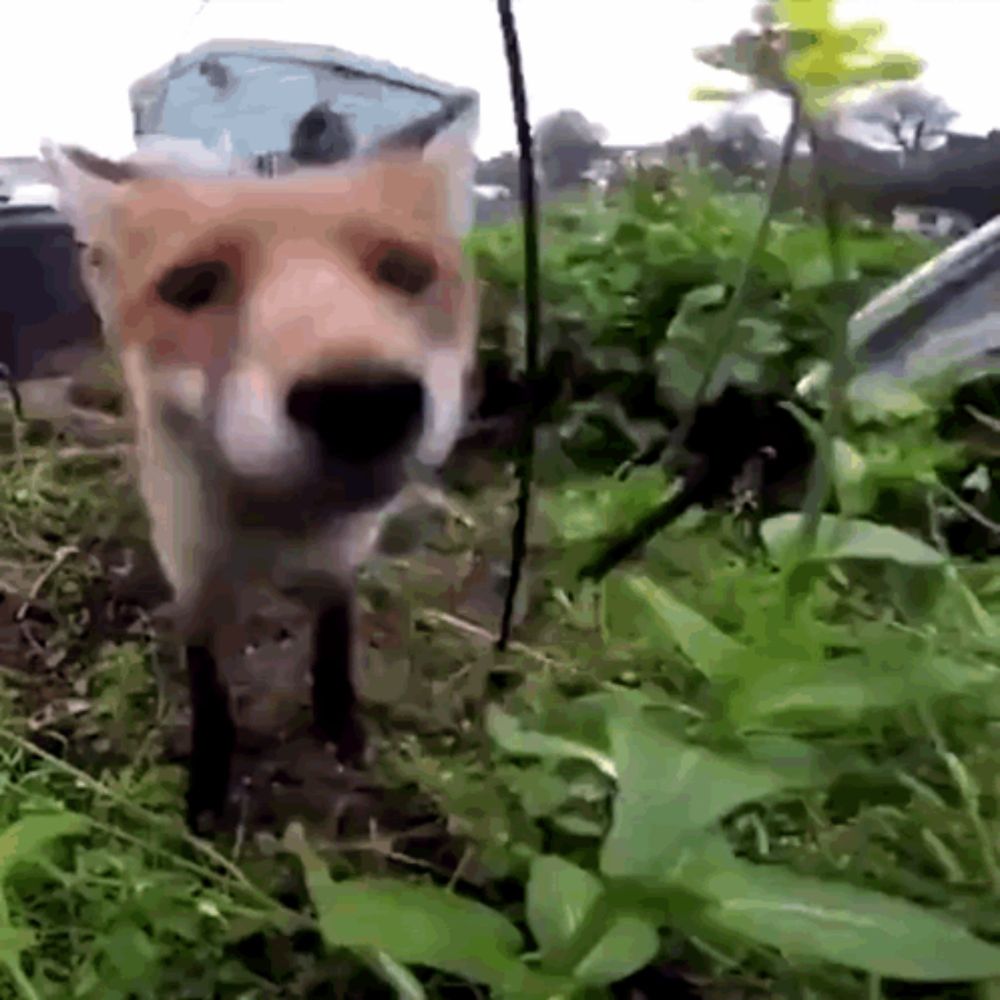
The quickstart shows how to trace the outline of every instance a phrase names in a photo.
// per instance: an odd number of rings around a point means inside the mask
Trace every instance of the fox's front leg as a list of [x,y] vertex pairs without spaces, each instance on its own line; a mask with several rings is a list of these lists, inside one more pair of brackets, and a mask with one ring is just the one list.
[[210,639],[206,638],[184,644],[189,684],[191,709],[191,749],[188,768],[187,815],[188,826],[195,833],[201,832],[206,812],[214,820],[220,819],[224,813],[228,797],[232,764],[236,743],[236,730],[227,686],[222,675]]
[[208,832],[222,820],[227,807],[236,741],[236,726],[228,683],[219,661],[221,642],[238,622],[239,601],[232,583],[218,567],[225,562],[219,557],[214,569],[203,573],[200,583],[196,587],[182,588],[177,607],[177,626],[184,639],[185,664],[188,676],[191,716],[190,730],[191,744],[188,767],[187,820],[189,828],[197,834],[203,831],[205,818],[209,820]]
[[311,667],[312,703],[314,726],[321,740],[335,744],[338,758],[343,763],[358,763],[362,760],[366,745],[365,731],[360,719],[352,673],[356,658],[356,604],[353,588],[346,587],[327,593],[323,599],[309,601],[315,613],[315,620]]

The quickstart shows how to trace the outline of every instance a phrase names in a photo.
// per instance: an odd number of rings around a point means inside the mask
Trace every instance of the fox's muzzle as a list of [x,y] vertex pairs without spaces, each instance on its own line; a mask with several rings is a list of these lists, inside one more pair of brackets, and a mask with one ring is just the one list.
[[400,455],[415,444],[423,425],[425,405],[425,391],[421,380],[401,370],[386,368],[342,372],[331,376],[298,380],[287,395],[287,415],[317,446],[322,462],[361,467],[384,462]]
[[280,531],[306,531],[342,516],[385,506],[418,473],[420,448],[432,403],[424,380],[396,366],[368,364],[300,377],[282,392],[270,381],[233,373],[220,383],[222,406],[196,416],[176,407],[164,412],[166,426],[183,443],[188,454],[200,456],[205,471],[226,496],[230,515],[236,523]]

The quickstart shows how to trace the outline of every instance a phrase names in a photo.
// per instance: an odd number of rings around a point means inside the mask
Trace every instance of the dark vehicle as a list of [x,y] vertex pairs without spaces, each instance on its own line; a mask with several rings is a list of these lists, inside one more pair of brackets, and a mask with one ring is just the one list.
[[96,349],[100,343],[99,323],[88,301],[80,280],[77,259],[78,251],[71,228],[54,207],[43,205],[16,205],[0,203],[0,360],[17,380],[63,374],[74,370],[82,358]]

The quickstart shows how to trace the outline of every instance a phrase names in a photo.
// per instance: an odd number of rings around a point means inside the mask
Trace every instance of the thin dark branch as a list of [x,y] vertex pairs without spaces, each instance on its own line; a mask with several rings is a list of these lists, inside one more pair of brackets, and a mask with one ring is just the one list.
[[[515,21],[510,0],[496,0],[509,72],[511,93],[519,149],[520,183],[520,198],[523,218],[525,303],[525,376],[528,384],[533,384],[537,376],[540,332],[540,312],[537,195],[531,133],[520,50]],[[528,419],[518,453],[517,472],[519,485],[516,520],[512,534],[510,573],[497,648],[505,649],[509,639],[517,590],[520,582],[525,557],[535,448],[534,419]]]
[[579,578],[586,580],[599,580],[654,537],[672,522],[676,520],[698,501],[702,494],[708,471],[702,462],[686,474],[681,489],[638,521],[627,534],[612,540],[580,569]]

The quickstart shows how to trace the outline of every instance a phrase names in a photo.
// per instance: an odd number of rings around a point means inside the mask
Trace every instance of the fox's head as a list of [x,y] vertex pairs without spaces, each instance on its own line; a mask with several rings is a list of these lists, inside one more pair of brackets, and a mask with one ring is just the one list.
[[117,347],[139,426],[159,425],[197,448],[208,473],[227,480],[236,499],[292,514],[309,506],[350,511],[380,505],[400,488],[412,464],[437,464],[448,455],[464,419],[466,386],[474,361],[477,301],[474,283],[463,259],[461,241],[470,225],[473,158],[471,129],[450,129],[422,149],[391,148],[331,167],[303,170],[281,179],[238,176],[204,162],[179,165],[138,155],[117,164],[76,148],[45,147],[61,196],[61,205],[82,244],[83,278],[112,343]]

